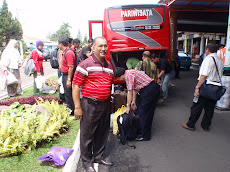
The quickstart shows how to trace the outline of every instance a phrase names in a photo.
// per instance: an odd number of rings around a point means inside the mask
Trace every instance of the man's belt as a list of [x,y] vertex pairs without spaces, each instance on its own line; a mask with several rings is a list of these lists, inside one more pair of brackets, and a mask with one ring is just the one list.
[[68,72],[64,73],[62,71],[62,76],[64,76],[68,75]]
[[84,98],[90,101],[95,102],[105,102],[110,100],[110,98],[105,100],[98,100],[97,98],[89,97],[88,98],[83,96],[83,98]]

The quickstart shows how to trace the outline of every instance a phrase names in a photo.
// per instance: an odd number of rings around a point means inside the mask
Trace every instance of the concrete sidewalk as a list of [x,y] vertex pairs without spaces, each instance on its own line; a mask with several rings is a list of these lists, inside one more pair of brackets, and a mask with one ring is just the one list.
[[[141,142],[131,141],[128,143],[131,145],[136,145],[136,150],[126,145],[121,145],[116,137],[111,132],[105,152],[105,156],[114,162],[114,166],[110,167],[99,165],[98,172],[162,172],[176,172],[181,171],[192,172],[196,171],[201,172],[207,171],[212,172],[222,171],[225,172],[230,171],[230,151],[229,147],[230,139],[229,135],[230,131],[229,125],[230,123],[230,111],[221,111],[215,110],[213,121],[209,132],[203,131],[200,127],[201,118],[197,123],[195,132],[186,130],[181,127],[182,123],[186,122],[190,114],[190,109],[192,104],[194,89],[197,82],[198,71],[196,66],[196,69],[192,68],[190,71],[182,70],[181,75],[181,79],[174,80],[171,82],[177,86],[171,87],[169,91],[169,98],[167,103],[158,105],[154,117],[152,131],[152,137],[150,141],[145,141]],[[78,165],[77,172],[83,171],[80,159]]]

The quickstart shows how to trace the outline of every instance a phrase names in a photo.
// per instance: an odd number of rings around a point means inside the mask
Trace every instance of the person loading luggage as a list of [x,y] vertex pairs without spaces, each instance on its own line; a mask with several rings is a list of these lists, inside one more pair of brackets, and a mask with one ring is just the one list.
[[129,113],[131,107],[139,116],[140,129],[141,131],[140,135],[136,138],[136,141],[147,141],[151,139],[151,134],[152,122],[154,114],[155,109],[160,95],[160,86],[156,83],[147,75],[142,72],[143,71],[133,70],[126,70],[123,68],[118,67],[114,72],[114,77],[118,79],[118,80],[125,81],[126,83],[127,88],[128,92],[127,97],[127,104],[126,113]]

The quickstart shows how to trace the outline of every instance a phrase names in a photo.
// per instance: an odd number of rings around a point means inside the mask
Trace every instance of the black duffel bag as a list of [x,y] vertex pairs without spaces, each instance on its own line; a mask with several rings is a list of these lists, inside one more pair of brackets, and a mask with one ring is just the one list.
[[[204,83],[203,83],[199,90],[200,95],[203,97],[213,100],[217,101],[223,96],[226,91],[226,87],[224,86],[220,86],[211,84],[207,84],[206,82]],[[218,70],[216,62],[214,58],[215,57],[212,57],[214,61],[215,65],[220,81],[221,81],[220,75]]]
[[224,86],[219,86],[211,84],[204,83],[200,88],[199,92],[200,94],[200,96],[213,100],[217,101],[223,96],[226,91],[226,87]]

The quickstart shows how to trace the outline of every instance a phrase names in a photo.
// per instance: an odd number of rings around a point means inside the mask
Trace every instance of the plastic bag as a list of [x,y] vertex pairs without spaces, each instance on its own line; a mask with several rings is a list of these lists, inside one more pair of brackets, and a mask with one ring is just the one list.
[[6,76],[6,85],[9,85],[14,84],[18,82],[17,78],[9,71],[7,71],[8,74]]
[[113,119],[113,134],[116,135],[117,135],[118,127],[117,120],[118,116],[122,115],[125,111],[126,109],[126,108],[123,104],[122,107],[117,110],[114,114]]
[[36,72],[36,67],[33,61],[33,59],[27,59],[27,62],[26,59],[22,66],[24,68],[24,72],[26,76],[31,76],[31,74],[33,74],[35,70]]
[[4,90],[6,87],[6,77],[7,73],[8,72],[4,71],[1,73],[0,80],[0,86],[1,90]]
[[52,147],[50,151],[46,154],[38,158],[39,161],[52,161],[56,164],[54,165],[64,165],[68,158],[74,150],[70,148],[58,147]]
[[26,57],[28,58],[25,58],[22,62],[21,67],[24,68],[25,68],[25,67],[27,63],[30,58]]
[[45,80],[44,76],[40,76],[42,75],[36,77],[38,78],[35,78],[35,81],[37,89],[39,89],[43,88],[45,84]]
[[57,91],[53,90],[53,88],[48,86],[46,86],[42,88],[41,87],[40,91],[45,94],[53,94]]
[[62,82],[62,75],[58,80],[58,84],[60,85],[59,92],[62,94],[64,94],[64,88]]

